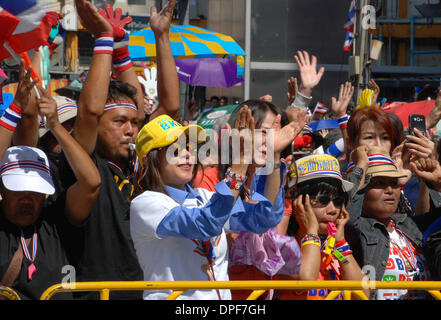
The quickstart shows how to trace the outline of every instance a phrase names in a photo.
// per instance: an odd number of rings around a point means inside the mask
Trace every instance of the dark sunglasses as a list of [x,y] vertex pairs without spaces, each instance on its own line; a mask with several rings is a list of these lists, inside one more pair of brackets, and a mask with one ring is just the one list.
[[344,204],[346,199],[342,196],[339,196],[332,198],[328,195],[323,195],[317,195],[314,199],[316,203],[321,205],[323,206],[327,206],[332,200],[333,204],[337,207],[341,207]]

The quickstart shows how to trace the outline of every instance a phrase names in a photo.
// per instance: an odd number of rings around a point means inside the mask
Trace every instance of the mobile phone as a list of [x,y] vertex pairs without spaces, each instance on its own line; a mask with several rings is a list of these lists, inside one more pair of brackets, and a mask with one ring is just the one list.
[[415,114],[410,114],[409,117],[409,130],[412,135],[415,135],[413,129],[416,128],[425,136],[426,134],[425,115]]

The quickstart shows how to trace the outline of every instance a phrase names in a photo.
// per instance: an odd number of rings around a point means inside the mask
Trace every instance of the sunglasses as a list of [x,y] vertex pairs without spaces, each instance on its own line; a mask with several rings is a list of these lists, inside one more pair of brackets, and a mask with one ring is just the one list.
[[346,200],[345,197],[341,196],[337,196],[332,198],[328,195],[322,194],[324,195],[318,195],[313,199],[311,199],[312,204],[318,204],[322,206],[326,206],[332,201],[335,207],[340,207],[344,204]]

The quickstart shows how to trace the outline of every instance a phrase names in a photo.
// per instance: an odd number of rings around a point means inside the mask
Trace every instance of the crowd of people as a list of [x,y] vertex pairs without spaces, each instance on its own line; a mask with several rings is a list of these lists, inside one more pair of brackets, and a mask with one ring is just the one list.
[[[311,130],[310,123],[325,118],[310,109],[314,90],[326,70],[317,67],[317,58],[299,50],[295,56],[301,78],[288,79],[287,106],[275,106],[268,95],[242,102],[228,118],[221,118],[214,131],[227,133],[226,145],[215,139],[214,144],[228,149],[226,160],[221,153],[211,155],[209,164],[202,162],[197,151],[210,138],[201,126],[181,119],[179,81],[169,41],[169,30],[176,1],[171,0],[159,11],[153,6],[150,13],[150,25],[155,35],[157,63],[157,103],[151,108],[150,99],[144,95],[129,55],[127,33],[111,7],[99,12],[87,0],[74,0],[83,25],[95,38],[93,57],[77,101],[61,96],[53,96],[32,78],[32,66],[26,70],[23,60],[20,65],[18,86],[13,102],[0,118],[0,196],[0,284],[16,290],[22,299],[38,299],[47,288],[66,280],[65,266],[74,267],[69,281],[217,281],[240,280],[339,280],[416,281],[439,280],[441,276],[441,144],[437,143],[432,130],[441,118],[441,92],[436,98],[435,106],[426,120],[427,131],[406,132],[400,120],[377,104],[380,88],[371,81],[372,99],[349,114],[349,107],[355,88],[348,82],[341,84],[339,93],[325,117],[338,123],[337,136],[329,143],[330,130]],[[365,287],[355,298],[367,297],[376,300],[432,299],[426,292]],[[186,290],[177,299],[210,300],[245,300],[251,290]],[[324,290],[268,290],[260,298],[270,300],[323,300],[330,292]],[[166,299],[171,290],[110,291],[110,299]],[[99,299],[98,293],[85,291],[56,294],[53,299]],[[212,107],[227,105],[228,98],[211,97]]]

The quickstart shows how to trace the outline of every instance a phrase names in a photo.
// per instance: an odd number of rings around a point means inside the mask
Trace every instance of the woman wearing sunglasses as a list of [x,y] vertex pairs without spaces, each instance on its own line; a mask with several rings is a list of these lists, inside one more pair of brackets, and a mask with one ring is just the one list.
[[[348,192],[353,188],[353,184],[342,179],[338,159],[328,155],[313,155],[298,159],[290,169],[288,183],[293,201],[293,216],[290,220],[287,234],[295,238],[301,247],[302,253],[302,261],[299,275],[290,275],[282,278],[300,280],[362,280],[364,276],[358,264],[353,257],[351,249],[345,239],[344,227],[349,220],[349,215],[345,208],[348,197]],[[297,299],[318,300],[325,299],[329,293],[327,289],[311,290],[305,292],[280,292],[282,299]],[[368,290],[363,293],[368,294]]]
[[[364,175],[358,176],[355,172],[352,179],[361,186],[353,196],[349,210],[351,219],[347,226],[350,236],[348,240],[353,248],[356,259],[362,265],[370,280],[385,281],[404,281],[429,280],[429,274],[426,267],[426,263],[422,250],[422,234],[420,230],[438,215],[435,211],[421,216],[411,217],[399,211],[400,190],[399,179],[405,176],[397,168],[386,149],[382,147],[370,147],[364,146],[356,149],[354,156],[356,167],[361,168]],[[390,289],[373,290],[370,298],[381,300],[392,300],[423,299],[428,297],[424,291],[413,291]],[[415,173],[423,179],[422,171],[414,169]],[[416,159],[412,162],[420,161]],[[412,167],[416,168],[413,163]]]

